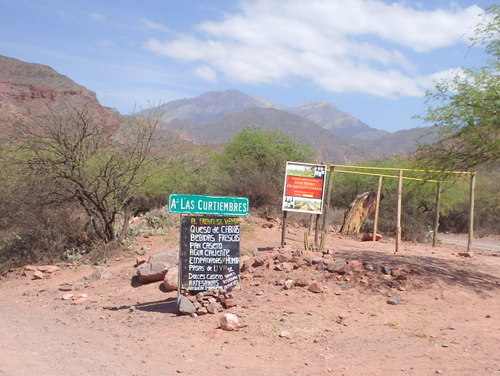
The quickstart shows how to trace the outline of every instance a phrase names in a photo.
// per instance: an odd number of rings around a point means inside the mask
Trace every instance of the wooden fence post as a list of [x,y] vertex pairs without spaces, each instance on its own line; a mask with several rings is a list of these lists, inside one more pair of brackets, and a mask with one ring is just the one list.
[[287,215],[288,211],[284,210],[286,211],[283,211],[282,231],[281,242],[281,247],[283,248],[285,245],[285,237],[287,225]]
[[470,188],[470,198],[469,219],[469,229],[468,233],[467,252],[470,252],[472,248],[472,242],[474,230],[474,207],[475,185],[476,173],[472,173],[471,177]]
[[401,222],[402,200],[402,188],[403,174],[403,170],[399,170],[398,182],[397,203],[397,212],[396,229],[396,233],[395,252],[396,254],[399,250],[399,249],[401,241]]
[[380,202],[381,192],[383,177],[379,175],[378,183],[375,212],[374,224],[373,233],[373,241],[376,241],[376,237],[378,228],[378,222],[379,210]]
[[438,229],[439,225],[440,209],[441,186],[441,182],[438,182],[437,185],[436,199],[435,210],[435,215],[433,232],[432,245],[434,247],[436,247]]

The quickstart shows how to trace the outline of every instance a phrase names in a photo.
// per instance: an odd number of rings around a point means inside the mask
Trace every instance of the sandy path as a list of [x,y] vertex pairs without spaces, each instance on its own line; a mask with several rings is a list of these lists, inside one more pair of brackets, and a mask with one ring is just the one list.
[[[471,260],[458,257],[456,248],[442,245],[434,249],[426,245],[405,243],[400,254],[394,256],[392,242],[365,243],[331,234],[327,246],[336,256],[393,267],[404,267],[412,270],[402,290],[388,287],[391,277],[372,272],[336,280],[327,272],[307,267],[287,272],[257,267],[235,293],[245,305],[231,309],[246,327],[237,332],[224,332],[218,328],[221,313],[190,318],[175,316],[175,293],[162,292],[160,283],[137,286],[132,285],[134,252],[108,265],[114,277],[107,281],[93,281],[88,278],[94,269],[89,266],[61,270],[47,280],[31,280],[16,273],[9,273],[6,280],[0,282],[0,375],[103,375],[171,375],[175,374],[202,375],[342,375],[346,376],[401,375],[421,375],[486,376],[500,374],[500,321],[500,259],[489,254],[477,254]],[[267,249],[280,243],[279,229],[265,229],[255,226],[243,236],[242,250]],[[325,293],[315,294],[302,287],[285,291],[276,281],[300,277],[315,278],[325,287]],[[57,288],[63,283],[71,284],[77,292],[86,292],[92,302],[86,305],[73,305],[60,299],[63,293]],[[150,254],[172,245],[172,237],[139,238],[136,247],[147,246]],[[302,228],[292,228],[287,238],[291,250],[301,248]],[[403,303],[396,306],[387,304],[388,295],[397,296]],[[282,331],[290,332],[290,338],[279,337]],[[367,280],[361,285],[359,278]]]

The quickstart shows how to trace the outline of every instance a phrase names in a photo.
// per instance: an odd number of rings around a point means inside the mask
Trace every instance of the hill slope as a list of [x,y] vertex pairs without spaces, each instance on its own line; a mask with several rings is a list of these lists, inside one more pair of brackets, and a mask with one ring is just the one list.
[[96,97],[95,93],[76,83],[67,77],[60,74],[53,69],[44,65],[28,63],[0,55],[0,135],[6,132],[7,125],[17,121],[32,121],[39,116],[47,112],[48,108],[55,111],[61,110],[65,106],[86,106],[102,115],[116,117],[120,115],[115,111],[101,106]]

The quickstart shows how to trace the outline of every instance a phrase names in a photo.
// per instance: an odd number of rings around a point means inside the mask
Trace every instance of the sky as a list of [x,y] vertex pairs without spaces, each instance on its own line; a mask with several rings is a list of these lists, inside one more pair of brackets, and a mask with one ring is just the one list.
[[485,19],[484,10],[495,1],[399,0],[142,0],[0,0],[0,55],[49,66],[96,93],[101,104],[115,108],[123,114],[130,114],[149,107],[179,99],[195,97],[209,91],[235,89],[283,106],[294,106],[313,101],[326,101],[347,112],[374,128],[393,131],[427,125],[413,116],[426,113],[425,91],[433,88],[435,80],[449,77],[461,67],[477,68],[485,64],[487,58],[481,48],[471,44],[470,39],[477,24]]

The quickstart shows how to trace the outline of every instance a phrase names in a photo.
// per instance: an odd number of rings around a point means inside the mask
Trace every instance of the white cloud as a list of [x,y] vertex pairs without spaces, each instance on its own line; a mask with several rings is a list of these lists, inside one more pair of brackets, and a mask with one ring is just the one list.
[[417,9],[401,3],[389,3],[378,0],[286,0],[241,1],[239,13],[227,15],[222,21],[207,21],[197,25],[192,34],[165,41],[150,39],[143,45],[149,50],[175,59],[200,64],[193,73],[207,80],[216,80],[219,73],[231,80],[248,83],[271,83],[286,84],[288,79],[296,77],[308,80],[328,91],[337,92],[362,92],[386,97],[422,95],[429,81],[429,77],[414,77],[409,73],[417,70],[412,61],[405,55],[410,51],[420,54],[466,41],[469,33],[480,20],[480,15],[484,13],[477,5],[462,9],[455,5],[448,9],[427,10]]
[[94,12],[90,14],[90,16],[93,20],[98,21],[105,21],[106,19],[107,18],[103,15],[99,13],[95,12]]
[[207,66],[200,66],[195,68],[194,73],[197,76],[201,78],[206,81],[214,83],[217,82],[217,75],[216,71],[211,68]]
[[167,32],[171,31],[169,29],[169,28],[159,23],[156,23],[145,18],[142,18],[141,21],[148,29],[157,30]]
[[97,43],[102,47],[110,47],[115,45],[115,43],[110,40],[106,39],[102,39],[104,40],[101,40]]

